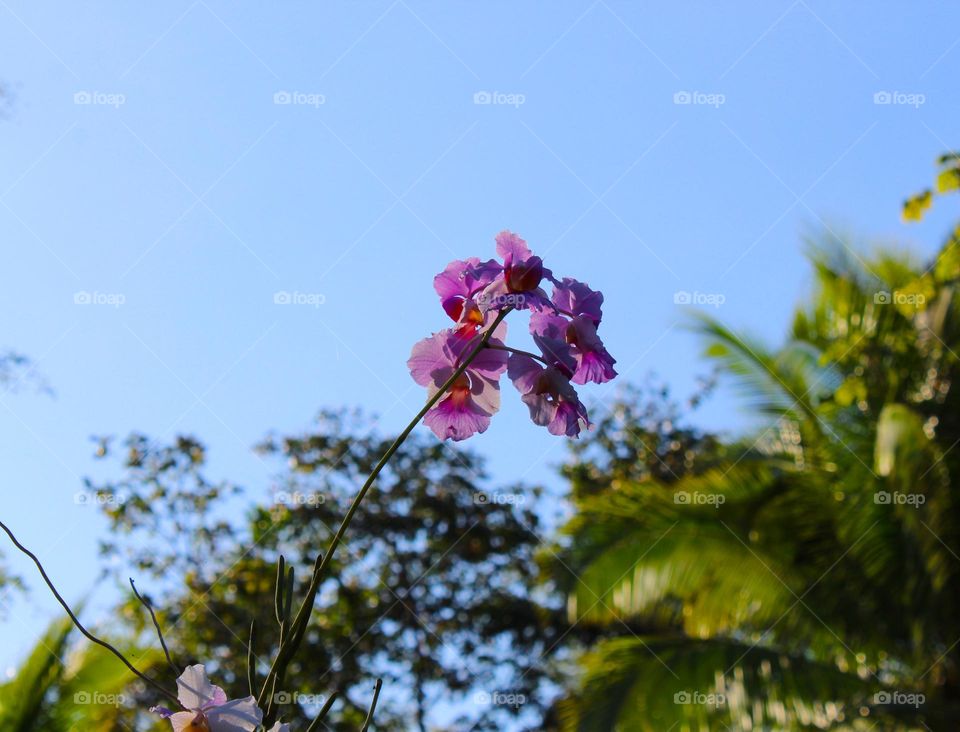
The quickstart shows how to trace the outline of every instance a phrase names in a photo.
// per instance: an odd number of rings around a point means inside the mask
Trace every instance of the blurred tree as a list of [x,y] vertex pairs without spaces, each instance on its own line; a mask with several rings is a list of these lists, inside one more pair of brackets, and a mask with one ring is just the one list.
[[10,117],[12,109],[14,97],[13,91],[9,85],[3,82],[0,82],[0,121]]
[[[0,686],[0,727],[6,732],[110,732],[122,727],[122,720],[131,714],[137,684],[131,685],[129,673],[112,655],[100,647],[85,643],[75,652],[70,651],[70,642],[75,628],[67,617],[52,623],[25,660],[7,681]],[[147,671],[164,662],[161,653],[122,644],[121,648],[127,657],[135,660],[140,668]]]
[[960,356],[959,246],[952,235],[934,261],[923,267],[892,251],[862,259],[848,243],[830,239],[809,249],[816,282],[812,299],[797,311],[787,344],[774,351],[703,316],[696,327],[708,341],[708,355],[741,386],[749,407],[768,420],[768,427],[749,441],[719,450],[715,442],[692,460],[656,460],[659,468],[624,469],[622,455],[636,449],[630,435],[644,430],[635,415],[621,410],[616,431],[601,430],[580,448],[587,455],[597,450],[608,459],[574,459],[568,467],[576,508],[558,548],[568,593],[572,619],[619,630],[619,637],[603,639],[582,658],[582,682],[560,706],[567,730],[743,729],[956,729],[960,718],[960,450],[960,392],[954,387]]
[[[15,393],[28,386],[43,393],[52,394],[51,389],[30,358],[11,349],[0,350],[0,397]],[[4,611],[11,592],[24,590],[24,585],[21,578],[10,573],[5,566],[5,553],[0,549],[0,612]],[[0,115],[2,117],[4,89],[0,84]]]
[[716,436],[687,425],[690,415],[713,390],[715,378],[702,379],[694,395],[683,406],[673,399],[667,386],[657,382],[652,375],[643,386],[629,385],[620,388],[611,406],[603,411],[586,438],[570,443],[572,458],[560,470],[571,486],[573,498],[578,500],[609,492],[615,484],[624,480],[641,481],[653,480],[668,485],[688,473],[714,464],[723,457],[726,448]]
[[[400,449],[357,515],[327,583],[322,587],[304,645],[281,690],[284,720],[305,720],[334,689],[342,693],[330,716],[330,729],[357,729],[367,711],[373,678],[382,676],[386,682],[377,715],[377,729],[443,729],[442,720],[427,715],[441,701],[453,729],[496,730],[508,723],[538,725],[550,665],[541,657],[568,627],[560,605],[539,605],[535,599],[537,533],[543,530],[534,508],[540,489],[518,486],[490,491],[482,460],[473,453],[414,435]],[[246,630],[253,621],[257,630],[254,646],[261,682],[277,642],[272,597],[278,555],[297,567],[298,594],[302,596],[309,566],[328,543],[357,487],[393,440],[370,432],[369,421],[359,415],[324,413],[310,434],[268,438],[258,452],[280,465],[271,499],[250,511],[242,522],[234,519],[246,504],[235,485],[207,480],[204,446],[189,437],[159,446],[141,435],[131,435],[116,452],[110,440],[100,440],[98,455],[120,457],[123,471],[119,478],[87,486],[97,493],[111,525],[110,537],[103,545],[104,557],[131,563],[144,589],[153,582],[166,634],[179,663],[204,662],[232,693],[246,695]],[[123,609],[132,623],[144,621],[135,600]],[[523,703],[498,704],[495,692],[507,691]]]
[[8,349],[0,352],[0,387],[3,393],[15,393],[25,386],[30,386],[41,391],[50,392],[49,388],[43,378],[37,371],[34,363],[30,358],[13,350]]

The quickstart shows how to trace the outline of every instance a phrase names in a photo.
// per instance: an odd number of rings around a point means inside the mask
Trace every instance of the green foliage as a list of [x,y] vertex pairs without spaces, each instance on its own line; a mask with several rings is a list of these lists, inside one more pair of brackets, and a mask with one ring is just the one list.
[[[304,722],[334,689],[341,693],[328,718],[329,729],[358,729],[366,714],[374,678],[386,681],[376,716],[377,730],[427,729],[427,712],[438,699],[463,711],[459,726],[498,730],[513,716],[536,717],[550,665],[541,658],[569,627],[560,608],[541,607],[533,598],[540,522],[535,507],[539,490],[522,485],[491,488],[481,460],[474,454],[415,434],[402,446],[363,503],[319,593],[301,651],[290,667],[283,689],[283,721]],[[357,488],[393,440],[373,432],[362,415],[324,414],[307,434],[269,437],[257,450],[263,459],[277,466],[273,486],[261,506],[231,483],[207,479],[206,453],[198,441],[182,437],[169,444],[157,444],[140,435],[130,436],[120,448],[102,441],[102,455],[121,459],[120,477],[89,486],[101,495],[112,537],[103,545],[106,557],[125,556],[142,590],[152,586],[167,639],[177,661],[215,663],[211,671],[232,695],[247,695],[246,629],[255,622],[258,682],[262,682],[278,643],[274,590],[279,555],[295,570],[294,597],[302,597],[316,553],[327,546]],[[521,708],[475,704],[476,693],[503,691],[524,695],[529,702]],[[132,601],[123,610],[132,623],[143,623],[145,616]]]
[[[562,705],[561,717],[569,727],[585,732],[661,732],[666,729],[691,730],[716,730],[720,710],[727,729],[757,729],[754,700],[747,689],[764,688],[767,723],[762,729],[786,729],[794,722],[806,728],[823,728],[843,720],[843,710],[832,704],[805,700],[843,698],[868,703],[873,691],[870,683],[854,675],[842,673],[832,666],[817,663],[802,655],[790,655],[736,640],[651,637],[625,637],[605,640],[584,659],[583,697],[567,699]],[[718,677],[715,669],[731,669],[731,673]],[[582,704],[590,704],[589,713],[584,713]]]
[[[38,372],[32,360],[28,357],[10,349],[0,351],[0,396],[18,392],[27,387],[49,394],[53,394],[45,380]],[[22,579],[9,573],[3,565],[4,553],[0,550],[0,614],[6,605],[3,601],[13,592],[19,592],[24,590]],[[0,120],[3,115],[4,89],[0,84]]]
[[[941,195],[960,190],[960,155],[955,152],[949,152],[941,155],[938,159],[938,172],[935,183],[935,193]],[[905,221],[920,221],[924,215],[932,206],[933,198],[935,194],[933,190],[927,189],[910,197],[903,204],[903,217]]]
[[[693,325],[707,342],[707,354],[740,388],[748,405],[767,419],[766,426],[747,443],[722,447],[710,441],[708,455],[673,461],[687,468],[665,477],[648,470],[611,472],[628,441],[609,440],[609,434],[630,435],[636,427],[629,408],[619,408],[620,426],[586,442],[568,468],[576,509],[560,543],[564,568],[553,568],[569,595],[571,619],[605,629],[604,639],[583,656],[581,682],[560,707],[565,728],[575,730],[748,729],[956,729],[960,716],[960,560],[960,451],[960,398],[957,391],[960,309],[955,292],[957,257],[952,237],[934,261],[921,266],[894,252],[882,252],[865,260],[848,243],[829,237],[809,250],[816,286],[811,300],[797,311],[788,342],[774,350],[706,316]],[[708,699],[704,704],[674,700],[682,692]],[[586,465],[580,457],[599,452],[612,456]]]
[[[67,617],[53,622],[11,679],[0,687],[0,727],[7,732],[71,732],[78,730],[105,732],[123,727],[122,721],[131,715],[139,684],[115,657],[104,649],[84,642],[79,650],[72,651],[70,646],[75,628]],[[141,669],[149,670],[162,662],[162,654],[127,644],[122,648],[128,657],[136,658]]]

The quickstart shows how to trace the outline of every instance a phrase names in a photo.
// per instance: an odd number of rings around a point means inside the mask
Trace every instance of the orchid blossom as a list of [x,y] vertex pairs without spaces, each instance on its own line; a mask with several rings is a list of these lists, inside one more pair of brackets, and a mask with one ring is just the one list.
[[[151,709],[170,721],[174,732],[254,732],[260,725],[263,715],[253,696],[229,701],[223,689],[211,683],[203,665],[197,664],[186,668],[177,680],[178,698],[185,711],[174,712],[163,707],[155,707]],[[270,732],[283,732],[284,725],[277,723]]]
[[[416,343],[407,365],[415,382],[428,388],[428,406],[423,421],[440,439],[462,440],[486,430],[500,405],[499,378],[506,370],[535,422],[554,434],[575,437],[590,424],[585,408],[572,384],[604,383],[616,377],[615,362],[597,333],[602,317],[603,294],[572,278],[556,279],[518,235],[505,230],[495,237],[496,251],[503,263],[474,257],[452,261],[433,281],[443,309],[457,325]],[[531,310],[530,332],[540,356],[506,346],[506,328],[499,322],[512,310]],[[547,281],[554,286],[549,297],[542,285]]]

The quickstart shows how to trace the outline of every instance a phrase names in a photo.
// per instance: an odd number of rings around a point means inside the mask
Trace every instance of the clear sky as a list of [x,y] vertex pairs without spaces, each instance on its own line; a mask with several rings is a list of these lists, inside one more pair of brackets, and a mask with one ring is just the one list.
[[[447,324],[431,288],[432,276],[454,257],[493,256],[493,234],[506,227],[521,233],[556,273],[582,278],[606,294],[604,335],[626,381],[656,371],[683,396],[706,369],[674,297],[678,291],[707,295],[727,322],[775,340],[809,282],[799,239],[815,226],[910,242],[920,254],[933,252],[951,216],[946,205],[912,229],[899,222],[900,200],[932,180],[934,157],[957,141],[960,8],[944,3],[794,1],[641,3],[618,0],[531,2],[419,2],[230,3],[223,0],[77,3],[0,0],[0,76],[15,92],[0,128],[0,343],[30,354],[58,393],[54,399],[25,393],[0,397],[0,486],[3,518],[39,553],[70,599],[90,589],[97,569],[96,537],[104,528],[93,508],[74,503],[83,476],[103,474],[92,458],[91,434],[194,432],[210,446],[214,472],[266,495],[272,472],[248,450],[268,430],[302,430],[320,408],[356,404],[381,414],[384,430],[398,430],[423,400],[404,367],[412,342]],[[542,480],[560,489],[552,469],[564,454],[564,443],[530,424],[516,395],[505,389],[503,411],[471,446],[487,455],[498,480]],[[0,665],[16,659],[56,609],[29,566],[7,552],[35,590],[0,622]],[[699,416],[711,429],[743,429],[744,416],[723,392]],[[295,293],[300,304],[274,304],[279,291]],[[611,391],[595,386],[584,391],[602,402]]]

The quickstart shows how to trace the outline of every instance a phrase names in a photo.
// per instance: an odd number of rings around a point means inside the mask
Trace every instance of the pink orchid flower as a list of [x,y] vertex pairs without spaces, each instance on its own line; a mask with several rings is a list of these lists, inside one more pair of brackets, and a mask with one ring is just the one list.
[[[210,683],[203,665],[197,664],[186,668],[177,680],[178,699],[186,711],[173,712],[163,707],[155,707],[151,710],[170,720],[174,732],[253,732],[259,727],[263,716],[253,696],[235,700],[228,700],[223,689]],[[285,732],[284,725],[277,724],[270,732]]]
[[[428,389],[428,400],[438,399],[424,414],[424,423],[441,439],[462,440],[486,430],[500,406],[500,378],[506,370],[529,410],[532,421],[556,435],[575,437],[590,425],[587,412],[572,384],[605,383],[618,376],[613,359],[597,332],[602,319],[603,294],[572,278],[556,279],[519,235],[505,230],[495,236],[496,251],[503,262],[475,257],[452,261],[433,281],[443,309],[457,325],[416,343],[407,364],[415,381]],[[506,332],[503,322],[492,335],[487,329],[514,310],[530,311],[530,333],[541,355],[509,347],[504,343]],[[439,390],[467,359],[472,359],[447,391],[438,397]],[[485,332],[491,339],[472,356]],[[542,285],[553,285],[549,297]]]

